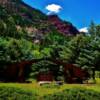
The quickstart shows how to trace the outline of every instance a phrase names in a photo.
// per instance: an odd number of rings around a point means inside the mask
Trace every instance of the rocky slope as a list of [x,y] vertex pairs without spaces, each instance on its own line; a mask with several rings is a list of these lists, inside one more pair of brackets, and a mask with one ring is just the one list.
[[57,15],[51,15],[47,17],[49,18],[48,19],[51,24],[54,25],[59,32],[66,35],[75,35],[79,33],[77,29],[69,22],[61,20]]
[[30,36],[34,36],[35,33],[35,35],[38,34],[44,34],[52,32],[54,30],[59,31],[57,32],[61,33],[65,35],[75,35],[79,33],[77,29],[70,23],[66,21],[61,20],[57,15],[53,15],[49,16],[46,15],[40,11],[36,9],[31,7],[20,0],[0,0],[0,6],[1,6],[5,7],[3,8],[6,9],[8,15],[12,16],[15,22],[17,29],[19,29],[23,28],[28,32]]

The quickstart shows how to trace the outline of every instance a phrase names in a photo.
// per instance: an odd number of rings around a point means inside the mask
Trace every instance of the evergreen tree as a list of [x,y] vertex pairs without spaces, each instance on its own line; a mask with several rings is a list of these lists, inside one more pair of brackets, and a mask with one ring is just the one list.
[[96,26],[96,33],[98,39],[100,36],[100,25],[96,25],[95,28]]
[[99,43],[100,45],[100,40],[92,40],[92,35],[90,38],[89,36],[89,41],[87,41],[87,43],[83,46],[85,47],[81,48],[79,57],[78,58],[76,61],[76,64],[81,67],[88,70],[92,70],[93,72],[92,76],[94,80],[95,78],[95,70],[100,70],[99,66],[100,66],[99,62],[100,62],[99,58],[100,60],[100,47]]
[[76,35],[78,36],[72,38],[71,41],[68,42],[68,44],[63,46],[63,49],[60,53],[61,60],[62,59],[66,61],[66,62],[74,64],[75,62],[75,61],[79,55],[80,51],[80,49],[83,45],[83,38],[82,40],[83,36],[81,33],[80,35]]
[[95,24],[92,20],[91,22],[88,30],[89,32],[89,34],[93,35],[95,38],[96,34],[96,31]]

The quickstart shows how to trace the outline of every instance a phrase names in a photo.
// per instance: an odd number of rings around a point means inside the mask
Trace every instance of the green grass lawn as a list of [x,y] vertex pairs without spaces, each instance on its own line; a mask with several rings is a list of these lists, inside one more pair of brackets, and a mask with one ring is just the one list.
[[29,83],[21,83],[23,84],[19,83],[0,83],[0,87],[3,86],[15,87],[22,88],[26,90],[30,90],[31,92],[35,92],[39,94],[41,96],[48,94],[51,94],[62,91],[63,90],[73,88],[84,88],[89,89],[100,92],[100,79],[96,79],[97,83],[95,84],[65,84],[61,86],[57,86],[53,84],[46,85],[42,86],[39,86],[37,82],[33,81],[35,82]]

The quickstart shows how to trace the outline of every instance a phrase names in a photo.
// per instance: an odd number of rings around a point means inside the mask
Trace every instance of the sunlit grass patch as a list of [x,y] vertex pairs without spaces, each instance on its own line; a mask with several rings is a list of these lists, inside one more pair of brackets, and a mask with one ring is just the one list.
[[41,96],[49,94],[54,94],[52,93],[60,92],[66,89],[79,88],[85,88],[90,90],[94,90],[95,91],[100,92],[100,80],[98,77],[96,80],[97,83],[95,84],[64,84],[60,86],[58,86],[54,83],[49,84],[47,85],[41,86],[35,81],[34,81],[31,83],[0,83],[0,87],[4,86],[11,87],[16,87],[24,89],[28,91],[34,92],[34,91],[40,95]]

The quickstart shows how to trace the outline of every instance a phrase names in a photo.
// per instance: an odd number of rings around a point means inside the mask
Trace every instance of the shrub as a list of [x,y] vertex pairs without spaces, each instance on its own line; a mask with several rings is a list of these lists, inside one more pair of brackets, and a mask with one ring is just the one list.
[[37,96],[38,98],[37,94],[30,91],[26,91],[26,90],[14,87],[9,87],[5,86],[7,87],[0,87],[0,100],[37,100]]
[[100,93],[90,90],[75,88],[71,89],[68,89],[58,93],[53,94],[45,96],[44,95],[44,100],[100,100]]

